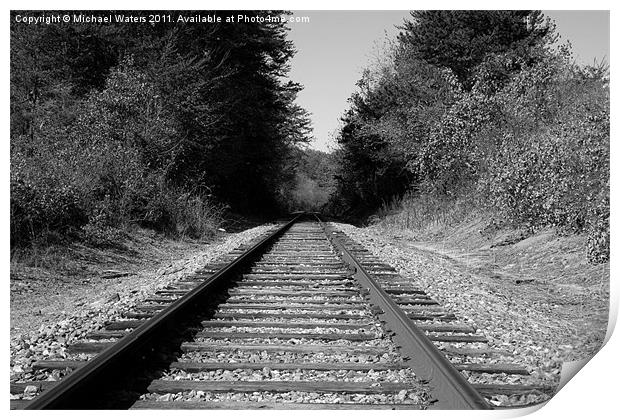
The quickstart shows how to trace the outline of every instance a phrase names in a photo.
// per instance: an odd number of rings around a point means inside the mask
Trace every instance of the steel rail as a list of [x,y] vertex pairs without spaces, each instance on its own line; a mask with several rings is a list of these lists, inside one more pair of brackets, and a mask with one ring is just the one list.
[[[298,213],[295,217],[268,236],[243,253],[233,261],[220,269],[197,287],[187,293],[139,327],[132,331],[84,365],[70,374],[57,385],[43,393],[26,406],[25,410],[52,409],[69,409],[84,408],[84,398],[80,398],[89,386],[93,386],[100,381],[110,381],[109,377],[118,374],[119,367],[131,363],[140,363],[138,352],[153,341],[158,334],[170,326],[176,317],[203,298],[206,293],[239,269],[262,253],[266,247],[274,241],[293,225],[305,213]],[[91,393],[101,390],[90,390]]]
[[493,408],[487,401],[450,362],[432,342],[407,316],[403,311],[368,273],[351,252],[348,251],[342,241],[334,235],[335,230],[322,221],[319,216],[315,214],[316,218],[323,227],[330,241],[341,253],[344,260],[356,270],[354,276],[368,291],[371,302],[379,307],[383,313],[379,315],[394,332],[393,340],[400,344],[400,352],[403,356],[407,356],[416,374],[422,378],[428,380],[433,389],[433,395],[438,401],[432,408],[439,409],[489,409]]

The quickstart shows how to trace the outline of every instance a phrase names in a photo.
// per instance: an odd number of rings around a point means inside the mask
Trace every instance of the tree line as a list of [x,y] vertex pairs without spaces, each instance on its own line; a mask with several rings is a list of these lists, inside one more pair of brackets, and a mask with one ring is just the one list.
[[[11,246],[26,245],[40,239],[76,237],[103,244],[125,227],[132,224],[198,237],[210,233],[223,210],[229,208],[237,212],[270,213],[287,206],[288,194],[282,186],[296,175],[288,161],[309,138],[308,114],[293,101],[302,86],[287,79],[290,59],[296,53],[283,22],[271,20],[260,23],[222,23],[186,25],[181,23],[135,24],[69,24],[29,25],[16,22],[14,17],[25,12],[12,11],[10,32],[11,158]],[[268,16],[281,12],[263,11],[254,14]],[[225,16],[228,12],[216,11],[209,14]],[[108,16],[107,10],[92,13]],[[179,11],[165,12],[175,16]]]
[[[100,246],[109,243],[127,227],[135,224],[170,233],[198,237],[211,234],[226,209],[255,214],[299,209],[316,210],[350,218],[366,217],[389,205],[414,206],[422,202],[463,203],[490,212],[500,224],[523,226],[533,230],[548,227],[588,235],[588,257],[593,263],[607,260],[609,253],[609,78],[607,65],[576,66],[568,47],[558,44],[554,26],[538,11],[414,11],[377,64],[365,70],[341,122],[337,150],[330,155],[305,148],[310,138],[308,113],[294,103],[301,86],[288,80],[289,62],[295,51],[283,22],[269,19],[261,23],[185,25],[181,23],[135,24],[70,24],[28,25],[14,21],[15,10],[11,14],[11,172],[10,176],[11,246],[24,246],[52,239],[84,239]],[[282,12],[264,11],[257,15],[272,16]],[[218,11],[208,13],[224,16],[230,12]]]
[[569,46],[558,44],[554,25],[539,11],[414,11],[401,27],[399,37],[390,46],[379,64],[365,70],[342,121],[342,127],[337,138],[339,149],[336,154],[338,183],[332,206],[336,213],[363,217],[394,201],[407,205],[439,199],[445,202],[462,202],[495,214],[499,224],[522,226],[533,230],[554,226],[564,233],[588,233],[588,259],[593,262],[606,261],[609,255],[609,83],[608,68],[605,64],[582,66],[574,63]]

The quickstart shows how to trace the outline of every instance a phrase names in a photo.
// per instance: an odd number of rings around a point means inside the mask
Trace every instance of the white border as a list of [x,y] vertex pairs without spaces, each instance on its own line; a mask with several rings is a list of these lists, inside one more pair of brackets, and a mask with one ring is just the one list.
[[[5,89],[2,104],[7,140],[9,128],[9,94],[8,81],[9,55],[8,10],[75,9],[137,9],[184,9],[188,10],[213,9],[276,9],[299,10],[376,10],[439,9],[455,8],[460,9],[522,9],[527,8],[547,10],[611,10],[611,49],[610,56],[612,88],[612,115],[615,116],[614,107],[615,55],[613,37],[617,21],[612,1],[593,0],[586,2],[564,1],[535,1],[527,0],[518,2],[476,1],[462,2],[441,0],[417,2],[385,0],[381,2],[349,2],[341,0],[259,1],[212,2],[179,0],[175,2],[112,0],[95,4],[76,0],[49,2],[26,0],[7,2],[2,26],[4,35],[2,52],[3,56]],[[601,351],[544,407],[530,414],[530,418],[537,419],[553,417],[576,418],[611,418],[611,413],[618,411],[616,389],[618,385],[619,365],[616,355],[620,352],[616,333]],[[339,418],[351,415],[366,418],[388,417],[392,418],[418,416],[426,418],[449,418],[468,419],[491,418],[511,418],[526,414],[533,410],[506,410],[488,413],[482,412],[437,412],[413,413],[408,411],[382,412],[373,411],[363,412],[340,411],[336,412],[315,411],[290,413],[282,411],[244,412],[182,412],[184,417],[193,419],[206,416],[225,419],[235,419],[241,417],[255,418],[286,419],[291,416],[309,418],[317,416]],[[9,142],[5,141],[1,175],[5,187],[2,194],[4,222],[1,233],[5,240],[2,244],[5,258],[5,296],[7,301],[9,294],[8,268],[9,246],[8,236],[9,204],[8,178],[9,162]],[[131,418],[141,417],[148,418],[168,416],[177,413],[149,412],[90,412],[72,415],[106,418],[110,415]],[[617,173],[612,169],[612,256],[616,255],[615,237],[616,227],[615,221]],[[615,323],[618,308],[617,271],[612,258],[612,308],[609,314]],[[8,304],[5,316],[4,353],[8,362]],[[45,412],[34,415],[52,418],[66,417],[68,413],[58,412]],[[11,416],[30,418],[34,414],[24,412],[10,412]],[[612,117],[612,138],[617,138],[616,119]],[[616,160],[616,147],[612,141],[612,168]],[[8,389],[6,389],[5,406],[8,411]],[[8,388],[8,379],[3,384]]]

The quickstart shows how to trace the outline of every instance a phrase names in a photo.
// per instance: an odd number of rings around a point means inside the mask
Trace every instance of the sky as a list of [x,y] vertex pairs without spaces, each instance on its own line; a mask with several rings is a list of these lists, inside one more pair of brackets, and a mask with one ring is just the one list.
[[[290,78],[304,86],[296,101],[310,113],[315,136],[310,146],[319,150],[328,151],[336,147],[333,138],[339,127],[339,118],[348,107],[347,100],[356,88],[355,84],[360,78],[363,69],[377,60],[377,52],[387,39],[394,39],[399,31],[396,27],[409,17],[409,11],[295,11],[293,17],[309,17],[309,22],[290,23],[289,39],[293,41],[298,52],[291,61]],[[592,64],[595,59],[609,61],[609,11],[560,11],[542,11],[555,22],[562,41],[571,41],[575,58],[580,64]]]

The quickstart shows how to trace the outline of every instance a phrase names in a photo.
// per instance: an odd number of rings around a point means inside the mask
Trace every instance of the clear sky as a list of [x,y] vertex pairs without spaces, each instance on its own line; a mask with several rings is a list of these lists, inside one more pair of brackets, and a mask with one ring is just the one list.
[[[376,59],[378,50],[387,38],[394,39],[399,30],[394,25],[400,25],[409,15],[409,11],[295,11],[293,16],[310,18],[309,23],[290,23],[289,38],[294,42],[298,52],[291,62],[291,79],[304,85],[304,90],[299,94],[298,103],[311,113],[315,139],[310,147],[326,151],[334,147],[333,137],[339,126],[339,118],[348,106],[347,100],[354,91],[363,69]],[[595,58],[599,61],[604,58],[609,58],[609,11],[543,11],[555,21],[562,41],[570,40],[576,60],[581,63],[592,64]]]

